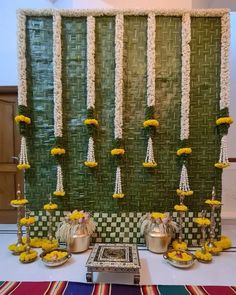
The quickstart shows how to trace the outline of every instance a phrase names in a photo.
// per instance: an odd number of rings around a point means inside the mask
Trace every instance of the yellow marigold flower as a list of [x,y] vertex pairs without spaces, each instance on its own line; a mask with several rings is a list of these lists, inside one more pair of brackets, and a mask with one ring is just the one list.
[[227,124],[232,124],[234,121],[232,117],[220,117],[222,118],[218,118],[216,121],[216,125]]
[[190,261],[192,260],[192,256],[185,252],[178,250],[176,251],[174,251],[168,252],[168,257],[172,259],[172,260],[181,261]]
[[212,254],[208,252],[204,253],[200,250],[196,250],[198,251],[195,251],[194,256],[195,254],[196,258],[204,261],[209,261],[209,263],[212,259]]
[[24,205],[28,203],[28,200],[24,198],[23,199],[19,199],[11,200],[10,204],[13,205]]
[[[41,238],[36,237],[34,238],[30,238],[30,246],[34,248],[41,248],[42,243],[43,239]],[[22,237],[22,241],[25,245],[26,241],[26,237],[24,237],[26,236]]]
[[59,245],[58,240],[54,239],[51,241],[47,239],[43,239],[42,241],[42,245],[41,246],[44,251],[50,251],[58,247]]
[[53,194],[55,196],[65,196],[65,192],[63,191],[54,191]]
[[84,122],[85,125],[91,125],[98,126],[98,121],[95,119],[85,119]]
[[85,215],[83,211],[74,210],[72,213],[68,214],[68,218],[71,220],[77,220],[81,219],[85,217]]
[[151,218],[156,219],[163,219],[167,217],[166,214],[158,212],[152,212],[151,214]]
[[55,250],[47,254],[43,257],[44,260],[49,261],[53,261],[62,259],[68,255],[69,254],[65,251],[57,251]]
[[125,151],[123,148],[115,148],[111,150],[111,154],[114,155],[124,155]]
[[217,168],[222,169],[229,167],[231,165],[228,163],[215,163],[215,165],[213,165]]
[[33,217],[29,217],[27,218],[25,217],[20,219],[20,224],[22,225],[26,225],[24,226],[28,225],[27,226],[32,224],[35,223],[35,218]]
[[213,205],[221,205],[223,204],[219,201],[217,200],[213,200],[209,199],[205,201],[206,204]]
[[21,252],[25,251],[26,245],[21,244],[17,246],[16,244],[12,244],[8,246],[8,250],[12,251],[13,252]]
[[176,191],[179,196],[183,195],[184,196],[189,196],[193,195],[193,191],[189,190],[191,191],[185,191],[178,189]]
[[49,203],[47,204],[45,204],[43,208],[45,209],[43,210],[54,210],[58,208],[58,205],[57,204]]
[[177,150],[177,155],[179,156],[183,154],[191,154],[192,153],[192,149],[190,148],[181,148]]
[[28,124],[32,123],[31,122],[31,119],[29,117],[22,115],[17,115],[15,118],[15,120],[17,123],[22,122]]
[[97,166],[99,164],[96,162],[91,162],[85,161],[84,164],[86,166],[92,168]]
[[186,243],[182,241],[182,242],[177,241],[179,240],[174,240],[172,243],[172,247],[176,250],[187,250],[187,245]]
[[175,205],[174,208],[176,211],[184,212],[188,210],[187,206],[183,205]]
[[215,242],[216,245],[221,247],[223,249],[227,249],[231,247],[232,247],[232,241],[226,236],[224,236],[222,235],[220,240]]
[[145,128],[150,126],[154,127],[158,127],[159,126],[159,122],[157,120],[153,119],[150,119],[145,121],[144,120],[143,125]]
[[31,168],[32,167],[28,164],[18,164],[17,167],[19,170],[22,170]]
[[215,246],[211,247],[208,246],[206,242],[205,247],[206,251],[214,255],[214,253],[217,254],[221,252],[222,251],[222,247],[218,244],[214,243]]
[[115,199],[119,199],[124,198],[124,194],[113,194],[113,198]]
[[197,218],[193,221],[195,222],[199,225],[205,225],[206,226],[211,224],[211,222],[208,218],[202,217],[204,218]]
[[38,254],[37,251],[33,250],[28,251],[30,252],[24,252],[20,254],[20,261],[25,262],[29,262],[37,258]]
[[66,153],[64,152],[66,152],[64,148],[52,148],[51,151],[51,155],[62,155]]
[[144,162],[143,165],[143,167],[148,168],[155,168],[157,165],[157,163],[153,163],[149,162],[151,163],[147,162]]

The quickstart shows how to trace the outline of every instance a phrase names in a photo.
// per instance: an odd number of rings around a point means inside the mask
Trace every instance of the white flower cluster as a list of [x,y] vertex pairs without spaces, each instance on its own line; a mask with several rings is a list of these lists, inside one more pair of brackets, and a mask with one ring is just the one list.
[[148,142],[146,157],[145,159],[145,163],[149,163],[156,164],[154,157],[153,148],[153,142],[151,137],[149,137]]
[[190,97],[190,52],[191,30],[191,22],[190,13],[189,15],[188,13],[183,15],[182,20],[182,88],[181,111],[181,127],[180,138],[181,140],[188,139],[189,135],[189,119]]
[[155,43],[156,27],[155,14],[151,12],[148,16],[147,38],[147,106],[154,106],[155,104]]
[[29,165],[27,154],[27,150],[26,139],[24,136],[22,136],[21,141],[20,153],[19,158],[19,163],[20,165],[25,164]]
[[122,14],[118,14],[117,16],[116,14],[115,25],[115,110],[114,127],[114,131],[115,139],[119,138],[120,139],[122,138],[123,116],[123,42],[124,22],[124,18]]
[[220,152],[219,163],[229,164],[228,156],[227,141],[227,137],[228,136],[224,135],[221,140],[221,145]]
[[18,105],[22,105],[26,107],[27,107],[27,77],[26,66],[27,68],[26,59],[26,16],[23,14],[18,14]]
[[230,79],[229,62],[229,57],[230,37],[230,17],[229,13],[225,13],[221,18],[221,64],[220,85],[221,89],[220,94],[220,109],[225,109],[223,108],[229,107],[230,87],[229,86]]
[[180,180],[179,189],[182,191],[186,192],[190,191],[188,176],[187,169],[185,165],[186,164],[183,164],[181,172]]
[[94,145],[94,141],[92,137],[90,137],[89,140],[88,145],[87,158],[87,162],[96,162],[95,158]]
[[57,179],[56,192],[64,192],[63,181],[63,177],[61,165],[57,165]]
[[118,165],[116,172],[115,188],[114,193],[115,194],[122,194],[122,190],[121,177],[121,169]]
[[61,137],[63,136],[63,132],[62,103],[62,87],[61,76],[62,68],[61,47],[61,17],[59,13],[58,12],[54,12],[53,17],[53,66],[54,88],[54,133],[55,137]]
[[88,16],[87,19],[87,109],[91,108],[95,108],[95,18],[92,16]]

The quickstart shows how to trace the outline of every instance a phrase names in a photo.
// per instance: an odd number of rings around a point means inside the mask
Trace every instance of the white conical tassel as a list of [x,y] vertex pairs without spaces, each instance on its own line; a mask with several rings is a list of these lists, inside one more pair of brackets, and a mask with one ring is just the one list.
[[124,196],[124,194],[122,192],[121,174],[121,170],[119,166],[118,165],[116,172],[115,190],[113,196],[113,198],[123,198]]
[[57,178],[56,191],[54,193],[55,196],[64,196],[65,194],[65,193],[63,185],[63,177],[61,165],[57,165]]
[[144,167],[156,167],[157,165],[156,161],[155,163],[153,148],[153,142],[151,136],[150,138],[149,136],[147,149],[145,161],[143,164]]
[[229,164],[228,156],[227,145],[227,137],[224,135],[221,140],[221,145],[220,152],[219,163]]
[[190,191],[188,176],[187,169],[185,165],[186,164],[183,164],[181,172],[180,181],[179,188],[180,190],[185,192]]
[[92,137],[89,138],[88,147],[87,158],[87,162],[96,162],[95,158],[94,147],[94,141]]
[[21,141],[21,145],[19,159],[19,164],[17,165],[18,169],[26,169],[30,168],[30,166],[28,160],[27,151],[26,138],[23,136],[22,135]]

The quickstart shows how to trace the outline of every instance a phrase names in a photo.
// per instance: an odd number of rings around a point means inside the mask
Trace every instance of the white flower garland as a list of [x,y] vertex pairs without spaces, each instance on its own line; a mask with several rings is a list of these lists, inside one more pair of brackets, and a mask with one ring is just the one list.
[[20,153],[19,158],[19,165],[29,165],[27,154],[27,150],[26,139],[24,136],[22,136],[21,141]]
[[94,108],[95,108],[95,18],[92,16],[88,16],[87,19],[87,109]]
[[151,12],[148,16],[147,38],[147,106],[154,106],[155,104],[155,43],[156,27],[155,14]]
[[63,177],[61,165],[57,165],[57,181],[56,188],[56,192],[59,192],[64,193],[63,181]]
[[189,44],[191,40],[191,22],[190,15],[188,14],[184,14],[182,18],[182,88],[181,109],[181,131],[180,138],[181,140],[188,139],[189,135],[189,119],[190,97],[190,44]]
[[62,89],[61,74],[62,70],[61,51],[61,17],[59,13],[55,12],[53,15],[53,62],[54,70],[53,68],[54,88],[54,133],[55,137],[62,137],[63,135],[63,128],[62,107]]
[[227,137],[228,136],[224,135],[221,140],[221,146],[220,151],[219,162],[217,163],[229,164],[228,156],[227,141]]
[[153,146],[153,142],[151,137],[149,137],[148,142],[147,151],[146,155],[145,162],[146,163],[156,164],[154,157]]
[[122,189],[121,174],[121,168],[118,166],[116,170],[116,175],[115,186],[114,195],[113,193],[113,198],[123,198],[124,196],[123,192],[122,194]]
[[124,22],[124,18],[122,14],[118,14],[117,16],[116,14],[115,25],[115,110],[114,127],[114,131],[115,139],[120,139],[122,138],[123,116],[123,44]]
[[26,66],[27,68],[26,61],[26,16],[23,14],[18,14],[18,105],[22,105],[26,107],[27,107],[27,79]]
[[94,141],[92,137],[90,137],[89,140],[88,145],[87,158],[87,162],[91,162],[94,163],[96,162],[95,158],[94,145]]
[[228,108],[229,106],[230,88],[229,84],[230,80],[229,61],[229,57],[230,37],[230,17],[229,13],[225,13],[221,18],[221,64],[220,85],[221,89],[220,94],[220,109]]
[[182,191],[186,192],[190,191],[189,182],[188,176],[187,169],[185,165],[186,164],[183,164],[181,172],[180,180],[179,189]]

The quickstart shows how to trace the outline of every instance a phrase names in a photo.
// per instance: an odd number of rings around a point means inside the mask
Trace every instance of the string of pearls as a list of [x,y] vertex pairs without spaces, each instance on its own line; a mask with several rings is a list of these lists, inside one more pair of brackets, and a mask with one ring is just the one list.
[[27,154],[27,150],[26,139],[24,136],[22,136],[21,141],[21,145],[19,159],[19,163],[20,165],[25,164],[29,165]]

